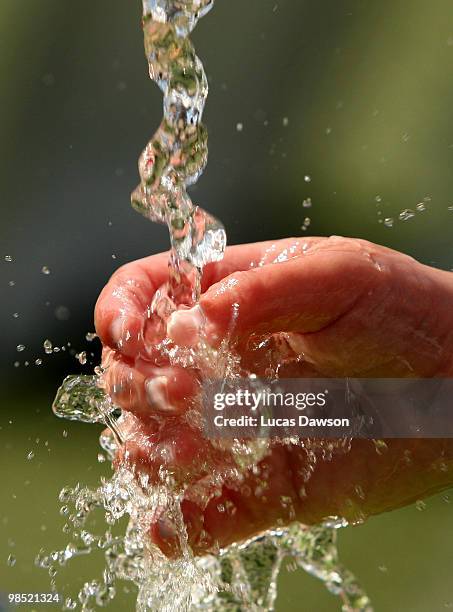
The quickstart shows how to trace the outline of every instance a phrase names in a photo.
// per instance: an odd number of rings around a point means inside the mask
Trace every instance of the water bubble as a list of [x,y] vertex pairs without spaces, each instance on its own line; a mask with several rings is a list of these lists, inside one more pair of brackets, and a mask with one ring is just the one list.
[[310,175],[306,175],[304,176],[304,180],[306,183],[310,183],[311,181],[312,180]]
[[14,363],[14,367],[17,368],[20,366],[20,362],[19,361],[15,361]]
[[8,283],[10,287],[16,286],[15,285],[15,281],[14,280],[10,280]]
[[236,129],[238,132],[242,132],[243,130],[243,123],[237,123],[236,125]]
[[16,313],[13,313],[13,318],[17,318],[16,319],[20,317],[18,316],[20,316],[18,312],[14,312]]
[[43,266],[41,270],[41,272],[45,275],[50,275],[51,271],[50,270],[47,266]]
[[43,362],[42,359],[38,358],[35,361],[35,365],[38,366],[42,365]]
[[35,453],[32,451],[30,451],[27,455],[27,460],[31,460],[35,457]]
[[87,341],[91,342],[92,341],[96,338],[97,338],[97,334],[94,332],[87,332],[85,337]]
[[16,563],[17,560],[15,556],[11,554],[10,554],[7,559],[7,564],[9,567],[13,567]]
[[289,119],[288,117],[284,117],[282,121],[283,126],[286,127],[289,125]]
[[375,200],[377,203],[381,203],[382,201],[382,196],[378,195],[376,197],[375,195]]
[[12,260],[13,260],[11,255],[5,255],[4,258],[5,261],[8,262],[12,262]]
[[388,217],[384,219],[384,225],[389,228],[392,228],[394,224],[394,220],[392,217]]
[[26,348],[25,345],[21,344],[20,344],[16,346],[16,350],[19,352],[23,352],[25,349]]
[[100,463],[104,463],[106,459],[104,455],[102,453],[98,453],[97,458],[98,462]]
[[418,212],[422,212],[426,211],[426,204],[423,202],[421,202],[416,205],[416,209]]
[[62,435],[65,439],[66,438],[68,437],[68,433],[67,430],[63,430]]
[[302,206],[305,208],[310,208],[312,205],[312,201],[310,197],[307,198],[302,201]]
[[417,500],[415,503],[416,510],[423,511],[427,508],[427,503],[422,500]]
[[43,344],[44,349],[46,354],[51,354],[53,351],[53,347],[52,342],[48,339],[46,339]]

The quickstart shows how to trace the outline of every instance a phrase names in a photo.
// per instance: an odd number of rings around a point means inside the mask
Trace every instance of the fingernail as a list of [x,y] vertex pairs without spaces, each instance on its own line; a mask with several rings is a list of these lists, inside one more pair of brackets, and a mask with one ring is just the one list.
[[[129,339],[124,337],[125,334],[126,320],[124,317],[119,317],[111,323],[110,330],[110,334],[113,344],[119,348],[121,348],[124,342],[124,341]],[[127,336],[128,331],[126,335]]]
[[132,339],[139,340],[140,336],[140,332],[138,324],[139,323],[138,319],[121,316],[113,321],[110,326],[110,336],[113,344],[120,349]]
[[205,322],[205,315],[198,304],[192,308],[187,310],[180,310],[171,314],[167,323],[167,335],[177,344],[185,346],[193,346],[197,344],[199,340],[201,330]]
[[168,380],[167,376],[157,376],[146,380],[145,385],[148,403],[154,409],[164,412],[174,412],[175,408],[169,403],[168,396]]

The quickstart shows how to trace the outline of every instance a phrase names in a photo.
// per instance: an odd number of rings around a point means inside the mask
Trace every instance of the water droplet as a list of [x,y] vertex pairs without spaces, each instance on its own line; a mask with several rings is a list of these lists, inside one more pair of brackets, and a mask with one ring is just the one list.
[[26,348],[25,345],[21,344],[19,344],[18,346],[17,344],[16,350],[19,352],[23,352],[25,349]]
[[426,211],[426,204],[423,202],[421,202],[416,205],[416,209],[418,212],[422,212]]
[[8,284],[9,284],[10,288],[11,287],[15,286],[15,282],[14,280],[10,280]]
[[17,368],[20,366],[20,362],[19,361],[15,361],[14,363],[14,367]]
[[242,123],[237,123],[236,128],[236,129],[238,132],[242,132],[243,131],[243,127],[244,127]]
[[309,227],[311,223],[311,219],[308,217],[306,217],[303,222],[303,226],[302,224],[301,229],[304,231],[306,231],[308,227]]
[[47,266],[43,266],[41,270],[41,272],[45,275],[50,275],[51,271],[50,270]]
[[287,127],[289,124],[289,119],[288,117],[284,117],[282,122],[284,127]]
[[310,183],[311,181],[312,180],[310,175],[306,175],[304,176],[304,180],[306,183]]
[[90,342],[97,338],[97,334],[93,332],[87,332],[86,337],[85,335],[86,340]]
[[44,349],[46,354],[51,354],[53,350],[53,346],[51,341],[47,339],[46,339],[43,344]]
[[312,205],[312,201],[310,197],[303,200],[302,205],[305,208],[310,208]]
[[14,312],[16,313],[13,313],[13,318],[17,318],[16,319],[20,317],[18,316],[20,316],[18,312]]
[[79,352],[81,353],[76,354],[76,358],[79,362],[80,364],[85,365],[87,362],[87,355],[86,351]]
[[392,228],[394,224],[394,219],[390,217],[384,219],[384,225],[389,228]]
[[399,213],[399,220],[404,221],[406,221],[414,217],[415,216],[415,212],[411,209],[405,209]]
[[7,559],[7,564],[9,567],[13,567],[16,563],[16,558],[14,555],[10,554]]
[[387,452],[388,448],[387,444],[384,440],[380,439],[373,440],[373,441],[377,454],[381,455]]
[[5,255],[4,258],[5,261],[8,262],[12,262],[12,256],[10,255]]
[[38,366],[42,365],[43,362],[42,359],[38,358],[35,361],[35,365]]
[[68,437],[68,433],[67,430],[63,430],[62,435],[65,439],[66,438]]
[[416,509],[420,511],[424,511],[427,507],[427,504],[422,500],[417,500],[415,503]]
[[32,460],[35,456],[34,452],[32,451],[30,451],[27,455],[27,460]]
[[106,458],[104,457],[106,456],[101,453],[100,452],[97,456],[97,459],[99,463],[101,463],[105,462]]

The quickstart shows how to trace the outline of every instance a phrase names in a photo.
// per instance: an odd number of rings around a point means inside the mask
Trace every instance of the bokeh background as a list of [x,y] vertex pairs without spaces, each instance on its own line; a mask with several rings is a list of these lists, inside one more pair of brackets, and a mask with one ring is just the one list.
[[[64,484],[95,484],[110,468],[97,462],[97,428],[58,421],[49,410],[54,392],[65,374],[91,370],[100,357],[97,341],[87,342],[84,335],[93,330],[93,305],[108,276],[123,263],[168,248],[167,231],[140,218],[129,206],[129,194],[138,182],[136,159],[161,119],[161,92],[148,80],[140,24],[141,3],[108,1],[2,0],[0,4],[0,178],[1,396],[0,435],[1,496],[0,513],[0,592],[48,591],[48,576],[32,564],[37,551],[66,544],[57,496]],[[452,269],[453,189],[453,6],[450,0],[396,0],[390,3],[352,0],[218,0],[214,10],[199,23],[193,37],[210,79],[210,94],[205,115],[210,135],[209,167],[192,192],[194,200],[223,220],[231,243],[303,234],[360,236],[406,252],[431,265]],[[447,493],[427,501],[425,509],[406,508],[339,532],[341,560],[356,573],[379,611],[438,611],[453,607],[453,506]],[[341,605],[314,579],[300,573],[283,572],[277,610],[337,611]],[[77,562],[64,573],[63,583],[76,592],[82,580],[101,573],[100,557]],[[111,610],[132,610],[133,594],[122,593]],[[59,351],[47,356],[42,346],[48,338]],[[88,364],[81,367],[74,354],[88,350]],[[398,217],[407,208],[416,214],[404,222]]]

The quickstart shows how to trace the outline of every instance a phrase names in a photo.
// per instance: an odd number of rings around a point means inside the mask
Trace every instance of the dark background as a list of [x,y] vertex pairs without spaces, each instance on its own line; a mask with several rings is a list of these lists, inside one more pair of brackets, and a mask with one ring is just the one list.
[[[108,277],[120,264],[168,248],[166,228],[149,223],[130,209],[130,193],[138,182],[137,158],[163,115],[161,92],[148,78],[140,26],[141,3],[121,1],[2,0],[0,7],[0,177],[1,197],[0,243],[1,331],[0,354],[2,403],[0,436],[4,493],[0,547],[0,590],[44,587],[46,580],[30,563],[40,546],[62,541],[56,493],[67,482],[96,482],[101,469],[96,463],[96,429],[56,421],[49,407],[62,376],[82,370],[88,373],[99,360],[99,345],[85,341],[85,333],[93,330],[93,305]],[[205,121],[209,129],[210,159],[207,170],[192,192],[193,200],[223,220],[231,243],[299,235],[305,216],[312,218],[307,234],[321,235],[338,234],[366,238],[406,252],[427,263],[447,269],[452,268],[453,192],[453,4],[448,0],[397,0],[393,3],[358,0],[218,0],[213,11],[200,22],[192,37],[211,81]],[[441,497],[421,515],[413,507],[345,532],[344,553],[381,609],[441,610],[453,597],[453,589],[448,587],[451,568],[452,516]],[[322,595],[320,587],[299,575],[283,593],[285,605],[300,609],[301,583],[308,610],[337,609],[337,602]],[[404,222],[398,220],[399,213],[424,201],[427,210]],[[82,368],[70,350],[94,352],[88,365]],[[44,355],[45,338],[58,347],[71,343],[64,352]],[[12,550],[18,558],[14,568],[5,564]],[[424,532],[426,542],[419,547],[413,533]],[[381,223],[387,216],[395,219],[392,229]],[[313,206],[307,210],[301,203],[310,196]],[[393,574],[378,568],[394,564]],[[27,462],[30,449],[36,456]]]

